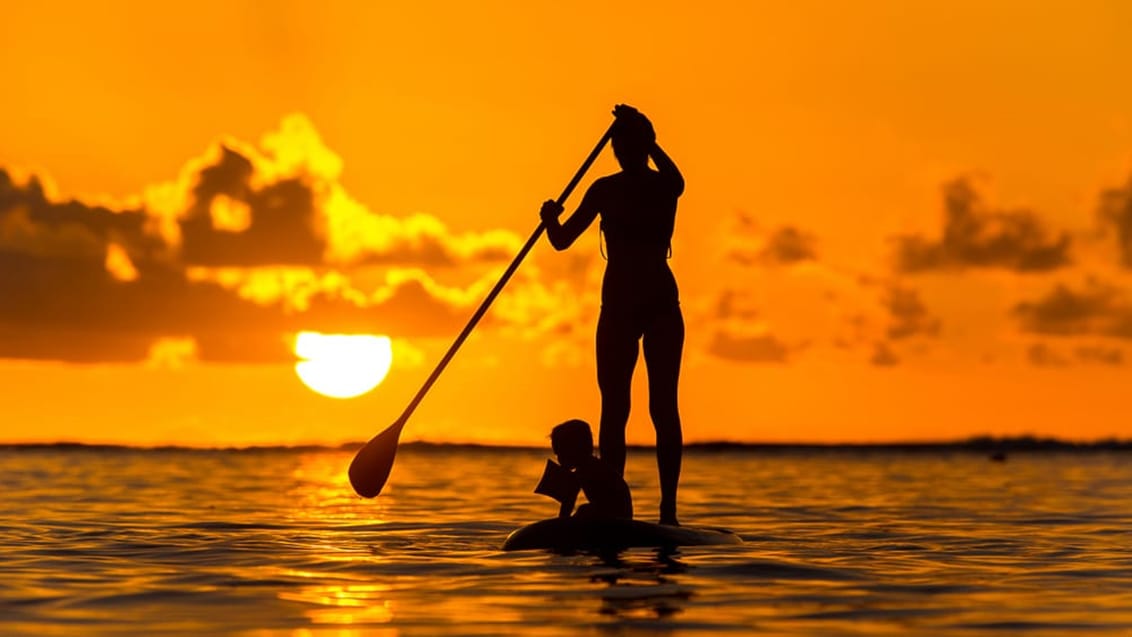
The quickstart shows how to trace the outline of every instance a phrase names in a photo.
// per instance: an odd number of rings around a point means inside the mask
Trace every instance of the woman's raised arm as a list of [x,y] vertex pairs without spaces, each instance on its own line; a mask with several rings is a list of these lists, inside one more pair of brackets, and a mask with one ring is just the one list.
[[543,204],[540,214],[550,242],[555,249],[560,251],[570,247],[579,236],[589,227],[598,214],[595,191],[596,182],[587,191],[578,207],[564,224],[560,224],[558,217],[564,210],[553,200],[549,200]]

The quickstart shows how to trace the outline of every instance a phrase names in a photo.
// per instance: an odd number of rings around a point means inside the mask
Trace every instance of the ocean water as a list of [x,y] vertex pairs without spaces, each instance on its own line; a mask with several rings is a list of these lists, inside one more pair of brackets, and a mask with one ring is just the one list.
[[[684,524],[731,528],[746,540],[741,546],[691,547],[671,553],[639,548],[606,557],[497,550],[513,527],[555,514],[556,503],[532,493],[547,454],[531,450],[408,447],[402,449],[386,492],[371,502],[352,495],[344,473],[352,453],[335,450],[192,451],[109,449],[6,449],[0,457],[0,635],[246,635],[250,636],[459,635],[1060,635],[1132,635],[1132,452],[1017,453],[1003,463],[965,452],[689,450],[680,488]],[[647,452],[632,452],[628,472],[640,518],[656,518],[655,461]]]

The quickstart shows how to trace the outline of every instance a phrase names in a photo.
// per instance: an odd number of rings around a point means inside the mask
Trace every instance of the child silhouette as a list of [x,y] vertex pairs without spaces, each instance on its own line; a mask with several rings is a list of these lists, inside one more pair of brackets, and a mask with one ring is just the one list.
[[629,487],[617,471],[594,455],[593,437],[589,424],[581,420],[573,419],[554,427],[550,435],[552,448],[562,466],[548,459],[543,476],[535,490],[539,494],[547,495],[561,502],[559,518],[570,517],[573,512],[578,492],[584,493],[588,502],[578,507],[575,518],[632,518],[632,502]]

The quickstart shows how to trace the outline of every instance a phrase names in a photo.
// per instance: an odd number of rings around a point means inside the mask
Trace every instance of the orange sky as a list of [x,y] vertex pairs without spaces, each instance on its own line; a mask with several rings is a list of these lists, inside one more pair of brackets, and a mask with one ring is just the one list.
[[[0,25],[0,170],[0,269],[1,440],[213,444],[336,442],[363,439],[395,419],[534,225],[539,202],[556,195],[609,122],[612,104],[630,102],[648,114],[689,184],[679,207],[673,259],[688,327],[681,399],[687,439],[834,441],[933,439],[1029,433],[1083,439],[1131,434],[1123,414],[1132,351],[1132,85],[1125,81],[1132,8],[1116,3],[772,3],[472,3],[212,3],[55,3],[11,5]],[[566,254],[540,245],[412,419],[406,438],[542,443],[552,424],[570,417],[598,418],[591,347],[602,265],[593,229]],[[394,369],[374,392],[345,402],[317,396],[295,378],[285,338],[301,329],[389,334],[394,340]],[[652,440],[644,408],[630,424],[630,441]],[[616,169],[607,153],[585,180]]]

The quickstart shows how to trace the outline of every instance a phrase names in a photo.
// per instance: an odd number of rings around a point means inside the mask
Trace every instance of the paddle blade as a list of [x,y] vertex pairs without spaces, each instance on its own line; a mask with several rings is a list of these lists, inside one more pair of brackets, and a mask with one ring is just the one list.
[[349,480],[356,493],[366,498],[373,498],[379,494],[387,481],[393,464],[398,445],[399,436],[404,426],[404,421],[398,421],[378,434],[357,452],[348,470]]

